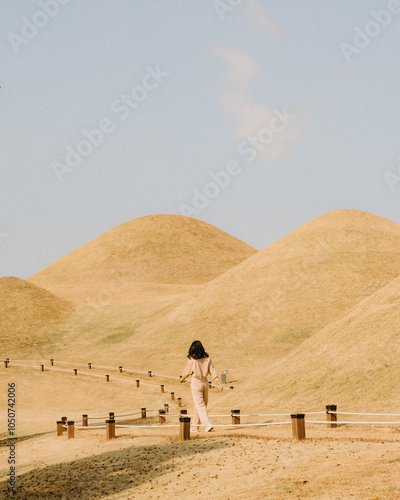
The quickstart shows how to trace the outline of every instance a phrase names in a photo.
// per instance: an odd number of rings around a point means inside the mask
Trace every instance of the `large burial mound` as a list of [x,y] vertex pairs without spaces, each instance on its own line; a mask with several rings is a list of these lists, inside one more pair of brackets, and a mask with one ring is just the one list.
[[[223,359],[224,365],[253,367],[260,366],[264,371],[266,364],[253,363],[256,358],[266,363],[287,353],[319,330],[337,319],[352,307],[400,275],[400,226],[386,219],[364,212],[352,210],[342,210],[329,213],[311,221],[246,260],[197,290],[174,306],[156,325],[152,324],[152,339],[156,340],[156,332],[163,331],[163,339],[174,344],[176,349],[181,350],[193,336],[200,336]],[[149,333],[144,331],[142,336],[144,346]]]
[[30,277],[29,281],[53,291],[69,287],[78,288],[92,285],[102,287],[110,283],[143,283],[150,284],[196,285],[206,283],[257,252],[252,247],[207,223],[186,216],[170,215],[150,215],[127,222],[112,229],[101,235]]
[[55,296],[46,290],[40,287],[21,279],[13,277],[0,278],[0,309],[1,313],[0,330],[3,345],[9,343],[13,345],[13,349],[18,346],[25,347],[31,345],[36,338],[37,334],[46,330],[50,329],[69,315],[73,309],[72,304]]

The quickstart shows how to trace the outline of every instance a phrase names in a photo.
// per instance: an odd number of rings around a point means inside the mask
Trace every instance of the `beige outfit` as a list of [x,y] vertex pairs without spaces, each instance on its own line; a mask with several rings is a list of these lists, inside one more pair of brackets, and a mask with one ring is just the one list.
[[195,407],[194,417],[192,421],[192,426],[197,427],[200,423],[207,426],[211,425],[207,412],[208,396],[208,383],[207,376],[210,374],[219,385],[220,383],[217,373],[210,357],[206,357],[197,360],[190,358],[186,365],[182,375],[182,381],[186,379],[188,376],[192,375],[191,384],[191,390]]

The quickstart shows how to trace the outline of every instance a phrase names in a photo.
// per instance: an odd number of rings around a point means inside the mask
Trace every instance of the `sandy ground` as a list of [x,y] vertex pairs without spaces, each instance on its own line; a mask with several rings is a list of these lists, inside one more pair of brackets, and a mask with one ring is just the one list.
[[[344,426],[333,429],[311,426],[305,441],[297,442],[292,439],[290,426],[277,428],[250,430],[242,427],[231,431],[214,431],[208,435],[201,431],[191,441],[179,442],[177,429],[142,431],[117,429],[117,439],[106,441],[104,430],[76,431],[76,438],[67,440],[66,435],[58,437],[53,432],[27,438],[18,443],[17,493],[11,498],[26,499],[133,499],[190,498],[205,497],[221,499],[275,499],[298,498],[337,499],[357,498],[362,499],[400,499],[400,433],[397,428]],[[3,440],[1,449],[0,496],[7,499],[6,461],[8,449]]]
[[[117,439],[107,441],[104,429],[76,429],[74,440],[56,436],[55,423],[62,415],[78,420],[84,412],[91,416],[114,409],[117,415],[128,413],[143,406],[161,408],[165,402],[171,402],[169,394],[162,394],[158,387],[143,386],[139,389],[118,381],[107,382],[101,378],[81,376],[76,377],[69,373],[11,367],[0,372],[0,390],[5,395],[8,382],[13,379],[17,384],[17,436],[17,489],[15,495],[8,495],[8,450],[5,417],[0,422],[0,498],[37,499],[148,499],[169,498],[188,499],[202,496],[225,500],[269,498],[273,499],[298,498],[339,499],[355,498],[370,499],[400,499],[400,426],[370,426],[342,425],[340,421],[355,420],[355,416],[339,415],[339,427],[330,430],[325,424],[306,424],[307,440],[300,442],[293,440],[289,416],[275,418],[286,421],[285,425],[253,428],[244,426],[216,428],[210,433],[193,434],[189,442],[179,442],[178,428],[139,429],[116,428]],[[166,384],[183,396],[184,406],[191,414],[192,404],[189,385],[166,379]],[[224,413],[229,415],[230,393],[211,390],[210,395],[210,415],[217,413],[211,408],[228,398]],[[158,424],[158,417],[152,412],[145,421],[136,416],[125,423],[153,425]],[[242,406],[241,424],[265,420],[275,417],[245,417]],[[213,423],[231,423],[229,417],[212,418]],[[167,424],[177,424],[177,418],[169,414]],[[306,418],[326,420],[324,413]],[[158,384],[162,379],[154,377],[146,381]],[[6,416],[6,406],[1,405],[1,415]],[[101,421],[89,420],[91,424],[105,424]],[[396,413],[396,407],[391,407],[388,412]],[[131,378],[127,373],[117,377]],[[170,411],[177,414],[177,407]],[[397,421],[397,417],[385,417]]]

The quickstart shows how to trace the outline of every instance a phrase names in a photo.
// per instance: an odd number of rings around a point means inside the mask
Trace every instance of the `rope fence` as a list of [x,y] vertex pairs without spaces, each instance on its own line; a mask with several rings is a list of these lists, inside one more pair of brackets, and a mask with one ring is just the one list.
[[[178,381],[181,378],[178,376],[174,376],[162,374],[155,373],[151,371],[142,371],[130,368],[124,368],[120,365],[117,367],[113,366],[109,366],[99,365],[91,363],[82,363],[65,361],[61,361],[52,359],[48,360],[19,360],[6,358],[2,358],[4,362],[13,363],[46,363],[50,362],[51,366],[54,366],[55,363],[60,364],[67,364],[77,366],[84,366],[90,369],[95,369],[116,370],[131,373],[145,374],[150,377],[157,376],[157,377],[173,379]],[[27,365],[19,365],[22,366],[29,366]]]
[[[57,363],[68,364],[87,367],[89,371],[79,371],[79,375],[101,378],[105,379],[107,382],[114,381],[131,384],[135,384],[138,389],[141,386],[156,388],[162,391],[161,392],[170,394],[172,400],[178,400],[178,402],[182,400],[174,391],[168,389],[163,385],[152,384],[144,382],[140,380],[132,380],[111,376],[108,374],[103,375],[94,373],[92,372],[93,366],[91,363],[81,364],[83,363],[73,363],[61,361],[57,361]],[[22,364],[25,363],[41,363],[36,367],[41,368],[41,371],[58,371],[71,374],[71,370],[64,368],[55,367],[53,358],[49,361],[35,360],[14,360],[7,358],[3,360],[5,368],[12,366],[15,367],[22,367],[33,368],[37,366],[33,364]],[[95,365],[97,368],[106,369],[114,369],[116,368]],[[78,375],[78,369],[73,367],[72,372],[75,376]],[[147,374],[151,377],[153,372],[142,372],[134,371],[137,373],[143,373]],[[50,366],[45,366],[44,362],[50,362]],[[122,372],[122,367],[119,365],[119,371]],[[180,377],[169,377],[174,378],[178,381]],[[124,370],[133,372],[133,370]]]
[[[7,358],[2,358],[6,369],[12,362],[13,366],[18,366],[31,368],[35,365],[20,364],[23,363],[38,363],[42,370],[45,371],[45,367],[46,365],[46,370],[50,368],[54,370],[69,372],[68,370],[53,367],[55,363],[59,364],[85,367],[92,371],[94,368],[105,370],[117,370],[121,373],[124,372],[148,375],[150,377],[157,377],[170,379],[178,381],[181,379],[181,376],[174,376],[156,373],[149,371],[142,371],[129,368],[125,368],[121,365],[117,366],[119,367],[111,366],[97,365],[90,362],[86,363],[82,363],[54,360],[53,358],[49,360],[18,360]],[[107,381],[111,380],[118,380],[126,382],[133,382],[128,380],[120,379],[106,375]],[[153,387],[159,387],[158,385],[141,382],[142,385]],[[96,376],[103,376],[95,374],[81,371],[80,374]],[[217,386],[209,382],[209,388],[217,388]],[[165,387],[163,391],[170,393],[172,392]],[[50,366],[44,364],[50,362]],[[76,375],[78,369],[74,369]],[[230,386],[230,390],[233,390],[233,386]]]
[[[211,428],[236,428],[265,427],[291,425],[293,439],[300,440],[306,439],[306,429],[305,424],[323,424],[330,428],[336,428],[340,425],[395,425],[400,427],[400,421],[337,421],[338,415],[365,416],[400,417],[400,414],[390,413],[338,412],[336,405],[326,405],[326,411],[316,411],[305,413],[273,413],[241,414],[239,410],[231,410],[230,414],[220,414],[208,415],[212,418],[231,418],[231,423],[214,424]],[[178,413],[169,413],[169,405],[165,405],[164,410],[148,410],[144,408],[137,412],[115,416],[114,412],[110,412],[108,417],[90,417],[91,420],[105,419],[106,425],[88,425],[89,415],[83,415],[83,419],[76,422],[84,422],[84,425],[76,426],[74,421],[67,421],[67,417],[63,417],[57,424],[57,435],[61,436],[66,428],[68,432],[68,438],[74,437],[74,427],[79,430],[100,429],[106,429],[106,439],[116,438],[115,429],[155,429],[178,428],[181,441],[190,439],[192,414],[188,414],[184,408]],[[127,424],[122,423],[116,424],[116,418],[122,418],[141,414],[142,419],[147,417],[147,412],[153,412],[158,411],[159,424]],[[276,416],[289,418],[285,420],[262,422],[241,422],[241,418],[264,417],[276,417]],[[306,420],[305,416],[326,414],[326,420]],[[179,418],[179,424],[167,423],[167,418],[172,419]]]

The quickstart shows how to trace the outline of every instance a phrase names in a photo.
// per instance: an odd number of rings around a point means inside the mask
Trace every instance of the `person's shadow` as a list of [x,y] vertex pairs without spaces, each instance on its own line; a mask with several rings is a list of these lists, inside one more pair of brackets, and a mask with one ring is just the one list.
[[0,481],[0,498],[9,498],[33,500],[56,499],[66,500],[85,499],[98,499],[134,488],[168,473],[182,470],[182,462],[177,466],[174,460],[200,453],[207,453],[213,450],[225,448],[231,446],[230,440],[223,438],[217,441],[206,439],[201,439],[158,445],[131,447],[70,461],[32,470],[19,476],[17,467],[17,485],[15,494],[10,495],[8,491],[9,481]]

